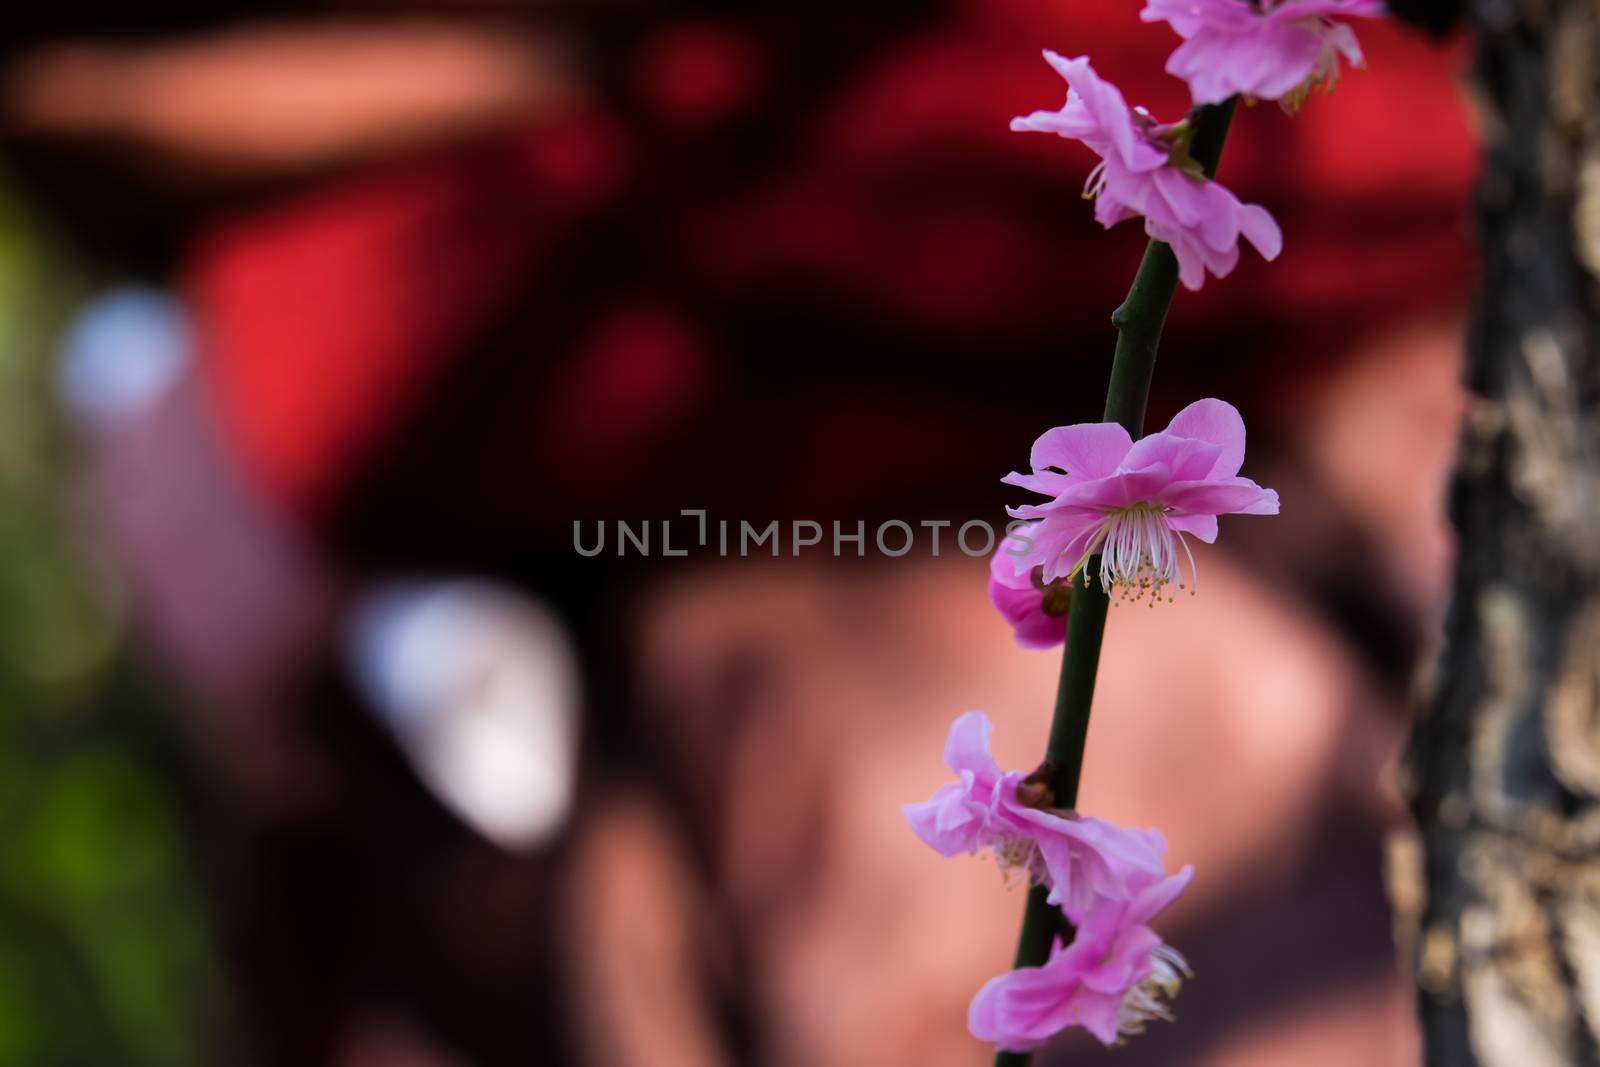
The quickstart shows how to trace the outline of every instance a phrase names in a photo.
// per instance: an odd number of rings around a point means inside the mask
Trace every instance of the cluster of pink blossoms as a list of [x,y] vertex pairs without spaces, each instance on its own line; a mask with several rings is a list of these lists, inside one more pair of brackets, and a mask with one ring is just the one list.
[[[1270,214],[1260,205],[1245,204],[1206,174],[1189,152],[1193,129],[1188,120],[1162,125],[1141,107],[1129,107],[1118,89],[1098,76],[1085,56],[1069,60],[1047,50],[1044,57],[1069,84],[1067,101],[1058,111],[1040,111],[1012,120],[1013,131],[1052,133],[1084,143],[1102,159],[1089,178],[1084,195],[1095,200],[1095,217],[1106,229],[1130,217],[1144,217],[1146,234],[1171,246],[1184,287],[1199,290],[1207,273],[1222,278],[1238,263],[1240,237],[1249,241],[1266,260],[1275,259],[1282,249],[1282,233]],[[1185,41],[1168,60],[1166,71],[1186,81],[1196,105],[1220,103],[1238,94],[1252,100],[1276,100],[1292,111],[1316,85],[1331,88],[1338,80],[1340,58],[1357,66],[1363,58],[1352,28],[1339,18],[1381,16],[1384,0],[1148,0],[1141,19],[1167,22]]]
[[1149,0],[1139,17],[1146,22],[1166,21],[1185,41],[1168,60],[1165,71],[1187,82],[1196,104],[1219,104],[1235,94],[1252,99],[1281,101],[1287,109],[1297,108],[1311,88],[1331,89],[1338,83],[1340,57],[1355,68],[1363,64],[1363,55],[1352,28],[1337,19],[1386,15],[1384,0]]
[[[1080,1026],[1109,1046],[1154,1019],[1171,1019],[1169,1003],[1189,971],[1182,957],[1151,929],[1150,922],[1185,889],[1193,869],[1167,874],[1164,838],[1156,831],[1124,828],[1057,807],[1049,764],[1033,774],[1002,772],[990,754],[990,722],[976,710],[958,718],[951,729],[944,758],[958,779],[903,812],[918,837],[944,856],[990,851],[1004,868],[1048,889],[1047,899],[1070,925],[1070,938],[1057,938],[1045,963],[1017,968],[984,984],[969,1007],[970,1032],[1006,1051],[1027,1053],[1067,1027]],[[1046,499],[1009,510],[1015,521],[990,563],[989,597],[1025,647],[1046,648],[1063,643],[1074,584],[1097,579],[1102,589],[1152,604],[1197,581],[1189,537],[1212,543],[1222,514],[1272,515],[1280,510],[1277,493],[1239,475],[1247,436],[1238,410],[1220,400],[1206,398],[1184,408],[1163,431],[1136,440],[1117,422],[1052,428],[1034,442],[1028,473],[1012,473],[1003,480]],[[1240,202],[1190,154],[1195,130],[1188,120],[1163,126],[1096,74],[1087,58],[1067,59],[1047,51],[1044,56],[1069,84],[1064,107],[1014,119],[1014,130],[1053,133],[1082,142],[1101,158],[1085,189],[1103,226],[1142,216],[1147,235],[1172,247],[1181,283],[1191,289],[1232,272],[1244,237],[1269,261],[1281,252],[1282,232],[1264,207]],[[1276,100],[1294,112],[1313,88],[1333,88],[1344,62],[1359,67],[1363,57],[1348,19],[1383,15],[1383,0],[1146,0],[1142,20],[1167,23],[1183,40],[1165,68],[1187,83],[1196,106],[1233,99]]]
[[1149,929],[1148,922],[1180,893],[1193,873],[1189,866],[1169,878],[1164,868],[1165,840],[1158,831],[1129,829],[1054,808],[1047,784],[1018,772],[1002,772],[990,754],[991,725],[982,711],[963,714],[951,727],[944,759],[959,780],[941,787],[928,802],[905,806],[903,812],[918,837],[945,857],[990,850],[1004,869],[1021,871],[1032,881],[1050,888],[1048,903],[1058,906],[1077,931],[1070,945],[1058,941],[1047,964],[1020,968],[988,982],[971,1003],[968,1026],[974,1035],[1009,1051],[1029,1051],[1066,1026],[1081,1025],[1106,1044],[1140,1030],[1148,1020],[1169,1018],[1167,1004],[1188,971],[1182,957]]
[[1147,235],[1170,245],[1177,259],[1182,283],[1191,290],[1200,289],[1207,271],[1219,277],[1229,274],[1239,259],[1238,238],[1245,236],[1268,261],[1277,257],[1282,248],[1281,230],[1264,207],[1244,204],[1219,183],[1206,179],[1198,164],[1187,154],[1190,129],[1186,124],[1158,125],[1143,108],[1130,109],[1117,89],[1096,75],[1087,58],[1065,59],[1047,50],[1044,57],[1069,83],[1067,103],[1057,112],[1041,111],[1012,120],[1012,130],[1053,133],[1083,142],[1102,158],[1086,185],[1085,195],[1095,200],[1095,217],[1106,229],[1125,219],[1143,216]]
[[[971,1033],[1008,1051],[1027,1052],[1067,1026],[1081,1026],[1107,1045],[1141,1030],[1146,1021],[1171,1018],[1168,1003],[1189,971],[1182,957],[1150,929],[1149,922],[1188,885],[1190,867],[1168,877],[1164,866],[1165,841],[1157,831],[1124,828],[1055,808],[1048,781],[1001,770],[989,754],[990,726],[982,712],[968,712],[953,723],[944,758],[959,780],[942,787],[928,802],[903,809],[915,833],[943,856],[991,850],[1004,868],[1019,870],[1042,886],[1076,930],[1070,943],[1058,940],[1043,966],[1020,968],[989,981],[968,1010]],[[1181,410],[1164,430],[1136,441],[1116,422],[1051,428],[1033,444],[1029,473],[1012,473],[1003,480],[1049,499],[1009,510],[1020,521],[991,559],[989,596],[1026,647],[1046,648],[1063,642],[1072,584],[1091,580],[1090,561],[1097,556],[1100,586],[1128,598],[1156,600],[1183,586],[1180,560],[1187,560],[1191,587],[1197,579],[1186,536],[1214,542],[1221,514],[1277,514],[1278,494],[1240,475],[1247,431],[1238,410],[1220,399],[1203,399]]]

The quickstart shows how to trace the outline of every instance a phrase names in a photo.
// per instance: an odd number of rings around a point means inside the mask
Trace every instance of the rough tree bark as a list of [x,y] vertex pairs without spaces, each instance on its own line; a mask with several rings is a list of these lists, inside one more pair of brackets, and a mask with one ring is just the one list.
[[1465,375],[1472,397],[1449,501],[1460,552],[1444,650],[1409,751],[1406,784],[1422,838],[1421,921],[1416,942],[1420,1008],[1429,1067],[1550,1067],[1600,1064],[1600,409],[1600,17],[1600,0],[1394,0],[1397,13],[1440,27],[1463,15],[1473,23],[1479,46],[1473,77],[1486,147],[1478,206],[1484,273]]

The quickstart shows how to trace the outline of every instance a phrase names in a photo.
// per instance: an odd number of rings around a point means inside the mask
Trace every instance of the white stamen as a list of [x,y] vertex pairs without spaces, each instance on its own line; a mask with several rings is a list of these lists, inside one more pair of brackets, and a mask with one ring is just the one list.
[[1020,870],[1028,883],[1044,883],[1046,876],[1046,869],[1037,843],[1023,836],[1002,835],[991,843],[991,848],[1006,883],[1010,886],[1013,874]]
[[1083,193],[1083,199],[1092,200],[1096,198],[1103,189],[1106,183],[1106,177],[1107,163],[1103,159],[1091,171],[1086,180]]
[[[1178,549],[1188,561],[1191,591],[1197,588],[1197,570],[1192,552],[1183,534],[1170,526],[1165,509],[1150,502],[1108,511],[1072,570],[1072,577],[1084,570],[1084,582],[1088,581],[1086,566],[1089,558],[1098,552],[1101,556],[1099,581],[1106,591],[1120,590],[1122,599],[1141,600],[1148,594],[1153,605],[1170,586],[1185,588]],[[1167,592],[1168,602],[1175,601],[1175,595]]]
[[1178,993],[1184,980],[1193,975],[1182,955],[1168,945],[1163,944],[1156,947],[1151,954],[1152,973],[1128,993],[1122,1004],[1119,1020],[1119,1034],[1131,1035],[1143,1032],[1145,1025],[1152,1020],[1173,1021],[1174,1017],[1169,1003]]

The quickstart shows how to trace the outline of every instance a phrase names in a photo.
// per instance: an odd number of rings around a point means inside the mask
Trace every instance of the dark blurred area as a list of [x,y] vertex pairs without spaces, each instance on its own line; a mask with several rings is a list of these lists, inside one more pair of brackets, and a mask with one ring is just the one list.
[[[1007,120],[1065,95],[1038,50],[1082,54],[1163,118],[1182,109],[1184,86],[1160,73],[1171,35],[1139,23],[1135,3],[670,4],[146,5],[113,15],[65,2],[12,15],[0,85],[0,794],[0,1066],[979,1065],[989,1053],[964,1032],[966,999],[1008,961],[1023,898],[983,864],[943,862],[916,843],[897,810],[938,785],[944,728],[970,706],[994,715],[1002,763],[1031,767],[1043,745],[1057,660],[1018,649],[985,598],[986,564],[953,551],[737,558],[575,552],[574,523],[747,520],[1003,522],[1002,476],[1047,426],[1099,417],[1119,302],[1143,248],[1132,226],[1101,232],[1079,196],[1090,161],[1074,144],[1008,133]],[[1199,878],[1165,930],[1199,972],[1170,1025],[1110,1054],[1067,1040],[1044,1063],[1397,1065],[1416,1061],[1406,978],[1398,972],[1382,863],[1410,860],[1390,782],[1415,665],[1438,625],[1449,548],[1439,499],[1459,413],[1456,349],[1473,267],[1465,219],[1476,151],[1456,81],[1461,47],[1363,27],[1369,66],[1292,118],[1266,105],[1239,112],[1220,177],[1282,222],[1287,248],[1175,303],[1149,423],[1206,394],[1236,402],[1252,431],[1245,473],[1283,493],[1282,519],[1226,523],[1194,602],[1111,618],[1083,809],[1165,831]]]

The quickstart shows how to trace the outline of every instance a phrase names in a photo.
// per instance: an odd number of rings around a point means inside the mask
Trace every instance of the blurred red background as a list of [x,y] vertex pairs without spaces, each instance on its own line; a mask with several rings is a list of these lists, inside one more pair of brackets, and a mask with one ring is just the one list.
[[[1007,119],[1064,97],[1039,49],[1081,54],[1165,119],[1187,102],[1160,65],[1174,41],[1136,6],[1005,3],[527,8],[153,10],[105,25],[83,12],[36,13],[6,54],[5,133],[13,186],[88,281],[62,357],[69,395],[79,441],[65,475],[136,647],[169,685],[185,742],[179,767],[219,935],[222,981],[242,1058],[270,1064],[981,1064],[988,1053],[964,1032],[966,998],[1009,960],[1022,897],[983,864],[943,862],[916,843],[897,811],[940,783],[943,730],[969,706],[994,715],[1002,764],[1031,767],[1042,750],[1057,661],[1018,649],[985,600],[983,561],[919,548],[903,559],[580,557],[573,523],[674,518],[686,507],[731,520],[1002,520],[1002,476],[1047,426],[1098,417],[1119,301],[1143,247],[1132,225],[1103,233],[1078,195],[1092,159],[1075,144],[1008,133]],[[1252,429],[1246,473],[1283,493],[1281,520],[1236,520],[1203,556],[1200,599],[1111,619],[1082,808],[1164,831],[1199,877],[1164,931],[1197,966],[1177,1022],[1114,1052],[1125,1064],[1408,1064],[1418,1055],[1382,881],[1382,851],[1409,856],[1390,786],[1413,670],[1437,625],[1448,549],[1439,500],[1461,402],[1454,382],[1461,320],[1473,274],[1465,212],[1477,156],[1456,76],[1462,48],[1363,26],[1368,65],[1293,118],[1265,105],[1239,111],[1220,178],[1282,222],[1287,249],[1176,301],[1151,403],[1153,425],[1198,395],[1233,400]],[[166,368],[128,398],[104,384],[140,358]],[[130,283],[161,294],[156,321],[114,302]],[[1095,1064],[1105,1053],[1068,1040],[1041,1060]]]

